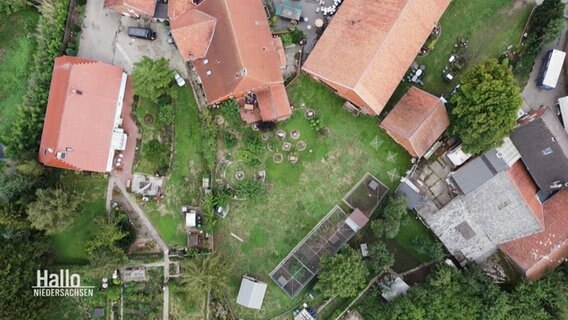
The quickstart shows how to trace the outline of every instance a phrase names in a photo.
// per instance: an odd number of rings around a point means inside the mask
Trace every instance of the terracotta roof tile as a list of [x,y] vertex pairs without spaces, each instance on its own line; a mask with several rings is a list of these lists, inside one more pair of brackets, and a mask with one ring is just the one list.
[[379,114],[382,110],[434,27],[449,4],[451,0],[345,0],[311,53],[304,65],[303,70],[326,83],[337,90],[340,95],[372,114]]
[[396,141],[400,144],[414,157],[422,157],[424,154],[449,126],[449,119],[443,102],[438,98],[422,90],[412,86],[383,121],[380,126]]
[[[63,56],[55,59],[54,67],[39,154],[39,161],[49,166],[79,170],[99,172],[106,172],[111,146],[112,135],[123,73],[121,68],[100,62],[74,57]],[[57,152],[65,152],[65,159],[57,159]]]
[[[215,104],[231,97],[240,98],[248,92],[261,93],[273,86],[283,84],[283,80],[280,67],[281,63],[280,57],[270,31],[263,6],[261,0],[205,0],[195,7],[189,6],[185,8],[185,13],[178,13],[178,6],[173,4],[171,12],[176,13],[171,20],[173,27],[186,30],[198,30],[196,29],[185,29],[194,22],[183,20],[188,11],[200,11],[200,16],[207,15],[215,19],[215,27],[207,50],[202,58],[198,58],[192,63],[201,79],[206,98],[209,104]],[[198,37],[200,41],[207,38],[207,36],[188,35],[184,36],[181,31],[173,33],[183,58],[189,61],[193,59],[184,53],[191,44],[186,44],[187,39]],[[282,99],[273,103],[281,108]],[[211,28],[203,28],[197,31],[203,32],[203,29],[209,32]],[[291,110],[283,110],[282,114],[288,114]],[[202,43],[196,46],[201,49],[205,47]],[[285,109],[290,109],[289,104]]]
[[555,268],[568,258],[568,190],[562,190],[555,194],[554,196],[544,203],[544,231],[516,240],[511,241],[500,246],[500,248],[524,273],[528,280],[535,280],[545,275],[545,273]]
[[104,8],[112,8],[117,11],[121,13],[136,13],[136,14],[150,17],[154,16],[156,5],[156,0],[104,0]]
[[538,191],[538,188],[524,165],[521,161],[517,161],[507,172],[511,180],[515,186],[525,202],[529,207],[533,213],[540,225],[544,227],[543,207],[536,195]]
[[171,21],[171,31],[181,55],[186,59],[194,60],[205,57],[208,50],[215,30],[216,22],[215,18],[198,10],[188,10],[177,18]]
[[291,113],[290,105],[285,88],[283,84],[277,84],[256,93],[261,117],[263,121],[274,121],[290,117]]

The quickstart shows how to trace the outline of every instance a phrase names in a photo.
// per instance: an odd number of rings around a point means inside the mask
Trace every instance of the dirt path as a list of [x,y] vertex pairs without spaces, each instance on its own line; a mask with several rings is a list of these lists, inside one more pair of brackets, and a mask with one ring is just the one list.
[[163,320],[169,320],[169,289],[167,285],[169,278],[169,267],[170,263],[169,256],[169,249],[165,242],[161,237],[144,212],[129,193],[127,192],[126,188],[122,182],[114,177],[109,178],[109,184],[107,188],[107,208],[110,208],[110,204],[112,199],[112,193],[115,186],[119,189],[123,196],[129,203],[133,211],[138,217],[140,221],[148,231],[149,235],[153,238],[163,252],[163,261],[148,264],[148,266],[154,267],[159,266],[163,267],[164,271],[163,301]]

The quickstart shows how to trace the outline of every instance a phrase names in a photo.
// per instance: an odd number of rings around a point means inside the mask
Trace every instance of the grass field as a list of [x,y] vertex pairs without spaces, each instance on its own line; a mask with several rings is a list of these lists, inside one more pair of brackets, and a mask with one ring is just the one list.
[[[313,109],[330,131],[328,136],[317,136],[304,117],[305,109],[296,110],[292,118],[277,127],[289,132],[294,129],[301,131],[300,139],[308,144],[307,150],[300,153],[300,161],[296,164],[283,163],[276,165],[268,154],[264,160],[267,172],[267,192],[258,202],[233,201],[230,214],[222,223],[217,236],[216,247],[227,256],[234,268],[228,296],[232,302],[238,291],[241,274],[253,275],[270,284],[260,313],[234,306],[239,317],[249,319],[266,319],[285,311],[301,300],[301,294],[293,301],[269,279],[268,274],[335,204],[339,204],[343,196],[367,172],[371,172],[392,189],[398,184],[399,177],[388,173],[403,174],[410,164],[407,153],[378,128],[376,119],[369,117],[354,117],[342,108],[343,101],[332,93],[329,89],[302,75],[289,89],[289,95],[292,105],[299,107],[303,104]],[[242,244],[229,234],[233,233],[246,241]]]
[[[442,80],[442,69],[446,66],[456,40],[460,38],[465,38],[469,40],[468,48],[471,58],[468,63],[469,66],[481,63],[490,58],[498,58],[501,53],[505,52],[509,45],[517,46],[523,30],[533,6],[529,1],[517,0],[453,0],[440,21],[441,29],[441,34],[435,45],[434,50],[424,57],[417,58],[417,62],[426,66],[426,72],[423,80],[425,84],[423,89],[436,95],[446,94],[459,83],[459,73],[450,84]],[[407,82],[403,82],[391,98],[390,105],[395,104],[411,85]]]
[[[181,206],[187,204],[198,205],[197,201],[203,172],[203,161],[201,151],[201,140],[199,128],[198,110],[191,91],[188,87],[175,87],[174,105],[176,109],[175,132],[174,138],[175,154],[170,174],[167,177],[165,190],[166,198],[159,204],[153,203],[144,203],[143,208],[166,243],[171,246],[186,246],[186,234],[182,227],[183,220],[180,211]],[[156,108],[153,113],[158,113]]]
[[[140,98],[135,108],[136,115],[138,122],[139,128],[142,132],[142,144],[140,152],[140,157],[135,165],[134,170],[136,172],[140,172],[152,174],[158,169],[158,165],[152,162],[146,155],[146,150],[144,144],[153,139],[159,139],[162,126],[158,119],[158,105],[144,98]],[[151,116],[153,120],[151,124],[144,121],[145,116]]]
[[67,190],[73,190],[79,193],[83,193],[83,198],[85,201],[77,215],[75,222],[65,231],[52,237],[56,253],[56,262],[62,264],[83,264],[88,263],[88,256],[85,250],[85,245],[90,238],[97,230],[93,222],[95,218],[106,215],[105,203],[107,180],[103,175],[93,174],[81,174],[70,171],[66,171],[61,173],[60,182]]
[[3,123],[8,123],[14,115],[17,107],[21,102],[27,86],[27,78],[26,74],[31,64],[32,56],[35,46],[35,39],[33,34],[39,15],[36,10],[23,10],[6,17],[2,16],[0,23],[0,133],[3,128]]

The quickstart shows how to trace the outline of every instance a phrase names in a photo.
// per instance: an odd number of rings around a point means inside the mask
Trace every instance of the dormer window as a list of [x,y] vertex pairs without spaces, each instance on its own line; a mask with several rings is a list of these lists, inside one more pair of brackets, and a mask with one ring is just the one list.
[[56,158],[60,160],[65,159],[66,156],[66,152],[57,152],[56,154]]
[[212,71],[211,70],[207,70],[206,73],[207,76],[211,76],[212,75]]
[[204,65],[206,65],[210,62],[209,61],[208,59],[204,59],[203,62]]

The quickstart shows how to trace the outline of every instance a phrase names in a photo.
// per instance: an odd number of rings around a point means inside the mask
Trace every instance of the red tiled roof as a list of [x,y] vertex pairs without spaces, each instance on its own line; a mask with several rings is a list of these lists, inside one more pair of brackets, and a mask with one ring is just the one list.
[[526,278],[530,280],[536,280],[555,268],[568,258],[568,190],[562,190],[544,203],[544,231],[500,245],[500,249],[513,261],[516,266],[524,272]]
[[123,14],[128,13],[130,14],[135,13],[135,14],[149,17],[153,17],[155,12],[156,4],[156,0],[105,0],[103,7],[106,8],[112,8],[118,12]]
[[379,115],[434,27],[451,1],[447,0],[345,0],[320,39],[303,66],[303,70],[334,88],[342,96],[371,114]]
[[177,18],[171,21],[171,31],[182,57],[193,60],[204,58],[208,50],[215,30],[216,22],[215,18],[199,10],[187,10]]
[[[172,4],[171,17],[172,33],[183,58],[188,61],[192,61],[197,73],[201,79],[207,102],[212,105],[232,97],[239,98],[249,92],[260,94],[274,86],[283,84],[283,80],[280,65],[280,57],[271,34],[261,0],[205,0],[196,6],[187,5],[184,12],[180,12],[177,5]],[[283,99],[262,105],[267,106],[277,106],[275,110],[260,110],[264,114],[278,114],[289,115],[290,106],[282,106]],[[190,58],[188,52],[195,53]],[[202,27],[195,27],[199,23]],[[194,33],[203,33],[198,36]]]
[[280,59],[280,67],[282,68],[286,67],[287,61],[286,55],[283,43],[281,37],[277,36],[273,38],[273,41],[277,52]]
[[522,162],[518,160],[507,172],[509,177],[517,189],[519,193],[525,202],[531,210],[533,214],[541,226],[545,227],[544,226],[543,206],[542,205],[536,196],[538,188]]
[[[104,63],[75,57],[62,56],[55,60],[49,96],[45,118],[38,160],[46,165],[60,168],[98,172],[106,172],[110,153],[112,136],[123,72],[121,68]],[[57,152],[65,152],[65,159],[56,158]]]
[[168,17],[172,20],[173,20],[188,10],[194,7],[195,5],[192,0],[169,0],[168,5]]
[[401,99],[380,125],[390,136],[407,150],[413,157],[422,157],[433,144],[449,126],[449,120],[446,109],[443,102],[438,98],[422,90],[412,86],[408,91]]
[[289,118],[292,112],[286,91],[286,90],[283,84],[271,85],[266,89],[257,92],[257,98],[261,117],[263,121],[276,121],[279,119],[284,119]]

